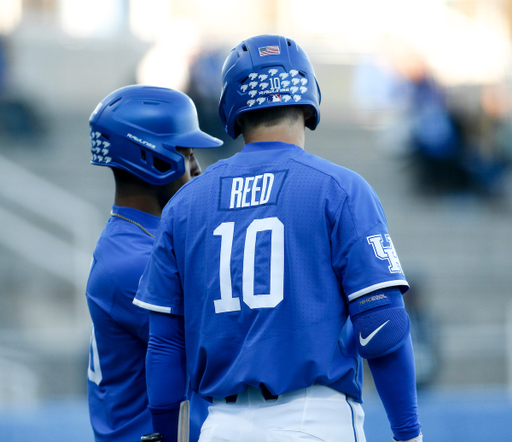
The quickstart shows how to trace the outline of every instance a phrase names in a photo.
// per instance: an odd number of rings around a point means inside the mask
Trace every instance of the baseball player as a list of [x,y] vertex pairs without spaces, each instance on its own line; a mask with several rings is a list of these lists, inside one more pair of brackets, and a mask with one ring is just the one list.
[[[402,296],[408,286],[388,230],[385,216],[377,195],[360,175],[304,151],[306,127],[314,131],[320,120],[320,92],[311,63],[303,50],[291,39],[273,35],[264,35],[244,40],[230,52],[223,67],[219,114],[228,134],[235,139],[242,133],[246,144],[240,153],[212,165],[199,177],[182,187],[164,210],[153,252],[143,275],[134,303],[151,310],[147,372],[151,406],[173,413],[185,395],[186,377],[169,379],[167,372],[185,359],[194,392],[213,401],[201,430],[200,441],[331,441],[364,442],[361,357],[367,358],[378,390],[386,410],[395,441],[422,441],[417,411],[414,365],[408,318]],[[160,422],[159,431],[167,442],[176,440],[174,426]]]
[[[93,325],[92,329],[88,375],[88,392],[90,416],[96,442],[128,442],[139,441],[142,435],[153,432],[146,386],[145,360],[149,335],[149,313],[132,304],[142,273],[150,255],[162,209],[167,202],[183,184],[202,172],[194,156],[193,149],[219,147],[221,141],[204,133],[199,129],[195,106],[187,95],[171,89],[133,85],[115,91],[101,101],[90,117],[90,128],[92,164],[112,168],[115,180],[115,200],[110,217],[99,239],[93,256],[86,294]],[[207,402],[198,397],[192,397],[191,440],[198,440],[200,426],[207,413]]]

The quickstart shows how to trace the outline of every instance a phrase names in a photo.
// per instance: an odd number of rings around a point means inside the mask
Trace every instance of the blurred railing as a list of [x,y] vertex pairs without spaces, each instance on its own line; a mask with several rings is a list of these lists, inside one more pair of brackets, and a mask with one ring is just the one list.
[[[9,201],[8,207],[3,207],[0,199],[0,217],[2,224],[0,231],[0,242],[3,246],[56,276],[72,284],[76,291],[77,296],[83,297],[94,244],[104,222],[96,207],[7,159],[0,156],[0,198]],[[83,312],[84,302],[77,302],[78,314]],[[21,208],[21,215],[15,208]]]
[[[24,345],[29,342],[29,348],[37,348],[44,352],[62,352],[74,347],[88,337],[90,324],[85,297],[85,290],[93,249],[104,221],[96,208],[80,198],[0,155],[0,245],[17,256],[38,267],[68,286],[72,287],[71,311],[66,311],[65,322],[53,317],[46,319],[48,325],[42,328],[29,323],[19,323],[16,330],[2,328],[2,342],[8,346],[0,346],[0,359],[2,367],[0,371],[0,402],[12,402],[34,399],[39,381],[37,373],[25,357],[30,353]],[[32,380],[18,384],[18,388],[13,390],[10,386],[16,373]],[[40,302],[60,302],[52,299],[51,293],[46,293],[41,285]],[[22,272],[17,278],[31,278],[29,264]]]

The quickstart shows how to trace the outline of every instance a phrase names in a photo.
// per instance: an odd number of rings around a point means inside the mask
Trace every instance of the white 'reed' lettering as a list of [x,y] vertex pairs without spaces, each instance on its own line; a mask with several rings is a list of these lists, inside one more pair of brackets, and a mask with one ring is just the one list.
[[274,181],[274,174],[270,173],[264,173],[266,174],[254,176],[233,178],[231,190],[229,209],[251,207],[266,204],[270,199],[272,193],[272,189]]
[[270,198],[273,184],[274,180],[274,175],[271,173],[265,173],[263,176],[263,181],[260,202],[260,204],[264,204],[268,202]]
[[246,177],[245,182],[243,193],[242,202],[242,207],[247,207],[251,206],[251,203],[246,201],[247,194],[248,194],[251,189],[250,184],[253,180],[254,182],[254,177]]
[[244,182],[243,178],[234,178],[232,184],[231,195],[230,204],[230,208],[234,208],[235,206],[235,197],[236,199],[236,207],[240,207],[242,196],[243,182]]
[[254,177],[254,183],[252,188],[251,197],[251,204],[252,206],[259,205],[259,203],[260,202],[256,201],[256,192],[261,190],[261,188],[257,186],[258,181],[263,177],[262,175],[258,175]]

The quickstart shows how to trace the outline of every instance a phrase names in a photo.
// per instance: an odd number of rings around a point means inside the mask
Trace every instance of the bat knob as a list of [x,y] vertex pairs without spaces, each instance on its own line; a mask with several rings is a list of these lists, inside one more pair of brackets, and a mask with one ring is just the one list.
[[150,433],[152,434],[147,434],[142,436],[141,438],[141,442],[159,442],[163,440],[163,438],[162,434],[158,433]]

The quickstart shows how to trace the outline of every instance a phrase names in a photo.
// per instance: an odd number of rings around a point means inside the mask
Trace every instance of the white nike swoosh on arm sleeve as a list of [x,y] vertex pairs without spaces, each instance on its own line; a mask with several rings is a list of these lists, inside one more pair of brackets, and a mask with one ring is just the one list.
[[361,334],[360,332],[359,338],[361,346],[366,346],[375,335],[390,321],[388,320],[376,329],[369,335],[365,338],[364,339]]

